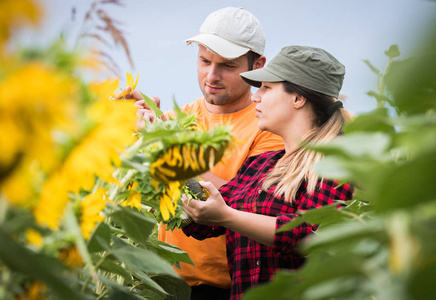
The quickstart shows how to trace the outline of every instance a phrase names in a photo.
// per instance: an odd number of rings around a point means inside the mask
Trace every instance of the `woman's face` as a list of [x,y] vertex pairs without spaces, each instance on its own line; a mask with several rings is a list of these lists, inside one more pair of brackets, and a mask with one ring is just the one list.
[[286,129],[292,118],[294,109],[292,105],[293,99],[297,96],[294,94],[290,94],[285,91],[282,82],[272,83],[263,82],[262,85],[252,97],[252,101],[256,103],[256,116],[258,119],[258,125],[259,129],[274,133],[283,137]]

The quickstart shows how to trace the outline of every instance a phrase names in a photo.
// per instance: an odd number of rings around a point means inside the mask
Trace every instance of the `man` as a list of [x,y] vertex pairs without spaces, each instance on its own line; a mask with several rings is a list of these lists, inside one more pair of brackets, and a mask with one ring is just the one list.
[[[246,71],[263,67],[266,61],[264,56],[265,36],[261,25],[257,18],[247,11],[240,8],[228,7],[213,12],[206,18],[199,31],[198,35],[186,40],[187,44],[197,43],[199,48],[198,53],[197,69],[199,85],[204,96],[181,108],[197,116],[199,122],[207,131],[219,125],[228,124],[231,128],[231,132],[238,142],[237,146],[232,152],[230,157],[226,157],[210,171],[201,175],[202,179],[212,182],[217,188],[235,176],[237,171],[247,157],[271,150],[283,149],[283,143],[280,137],[258,129],[257,124],[255,104],[251,102],[251,87],[243,81],[239,74]],[[228,299],[230,295],[230,278],[226,259],[225,236],[199,241],[191,237],[186,237],[181,230],[167,231],[162,227],[159,231],[159,240],[172,244],[187,252],[196,266],[181,263],[181,270],[176,269],[185,281],[192,287],[191,294],[191,299]],[[152,111],[146,107],[139,93],[133,92],[133,98],[138,100],[135,104],[138,108],[138,115],[141,123],[145,120],[153,121],[155,117]],[[154,96],[154,100],[159,104],[160,100]]]

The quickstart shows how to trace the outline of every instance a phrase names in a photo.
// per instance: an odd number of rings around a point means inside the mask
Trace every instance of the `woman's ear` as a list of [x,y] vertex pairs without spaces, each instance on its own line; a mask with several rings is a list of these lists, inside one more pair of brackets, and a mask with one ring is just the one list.
[[295,109],[299,109],[303,107],[306,103],[306,98],[303,97],[298,95],[295,95],[295,97],[293,101],[293,106]]

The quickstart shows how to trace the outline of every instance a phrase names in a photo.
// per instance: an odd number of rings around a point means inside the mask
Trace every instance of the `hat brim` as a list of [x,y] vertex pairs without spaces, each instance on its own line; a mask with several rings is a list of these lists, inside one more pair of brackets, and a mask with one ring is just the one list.
[[258,88],[262,86],[262,82],[280,82],[285,81],[284,79],[272,73],[264,68],[260,68],[262,69],[258,69],[246,72],[241,73],[240,75],[244,81],[248,83],[248,84]]
[[218,36],[213,34],[202,33],[184,41],[189,44],[193,42],[203,45],[224,58],[229,59],[234,59],[239,57],[245,54],[251,49],[238,45]]

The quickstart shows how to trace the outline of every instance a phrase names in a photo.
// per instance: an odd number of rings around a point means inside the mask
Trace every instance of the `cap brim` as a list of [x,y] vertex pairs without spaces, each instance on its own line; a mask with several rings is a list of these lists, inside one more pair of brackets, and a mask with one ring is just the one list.
[[284,79],[270,72],[264,68],[260,68],[262,69],[258,69],[246,72],[241,73],[240,75],[244,81],[248,83],[248,84],[258,88],[262,86],[262,82],[280,82],[285,81]]
[[230,59],[234,59],[239,57],[247,53],[251,49],[236,44],[229,41],[216,35],[212,34],[207,34],[203,33],[193,37],[184,41],[189,44],[193,42],[200,44],[208,48],[214,52],[225,58]]

